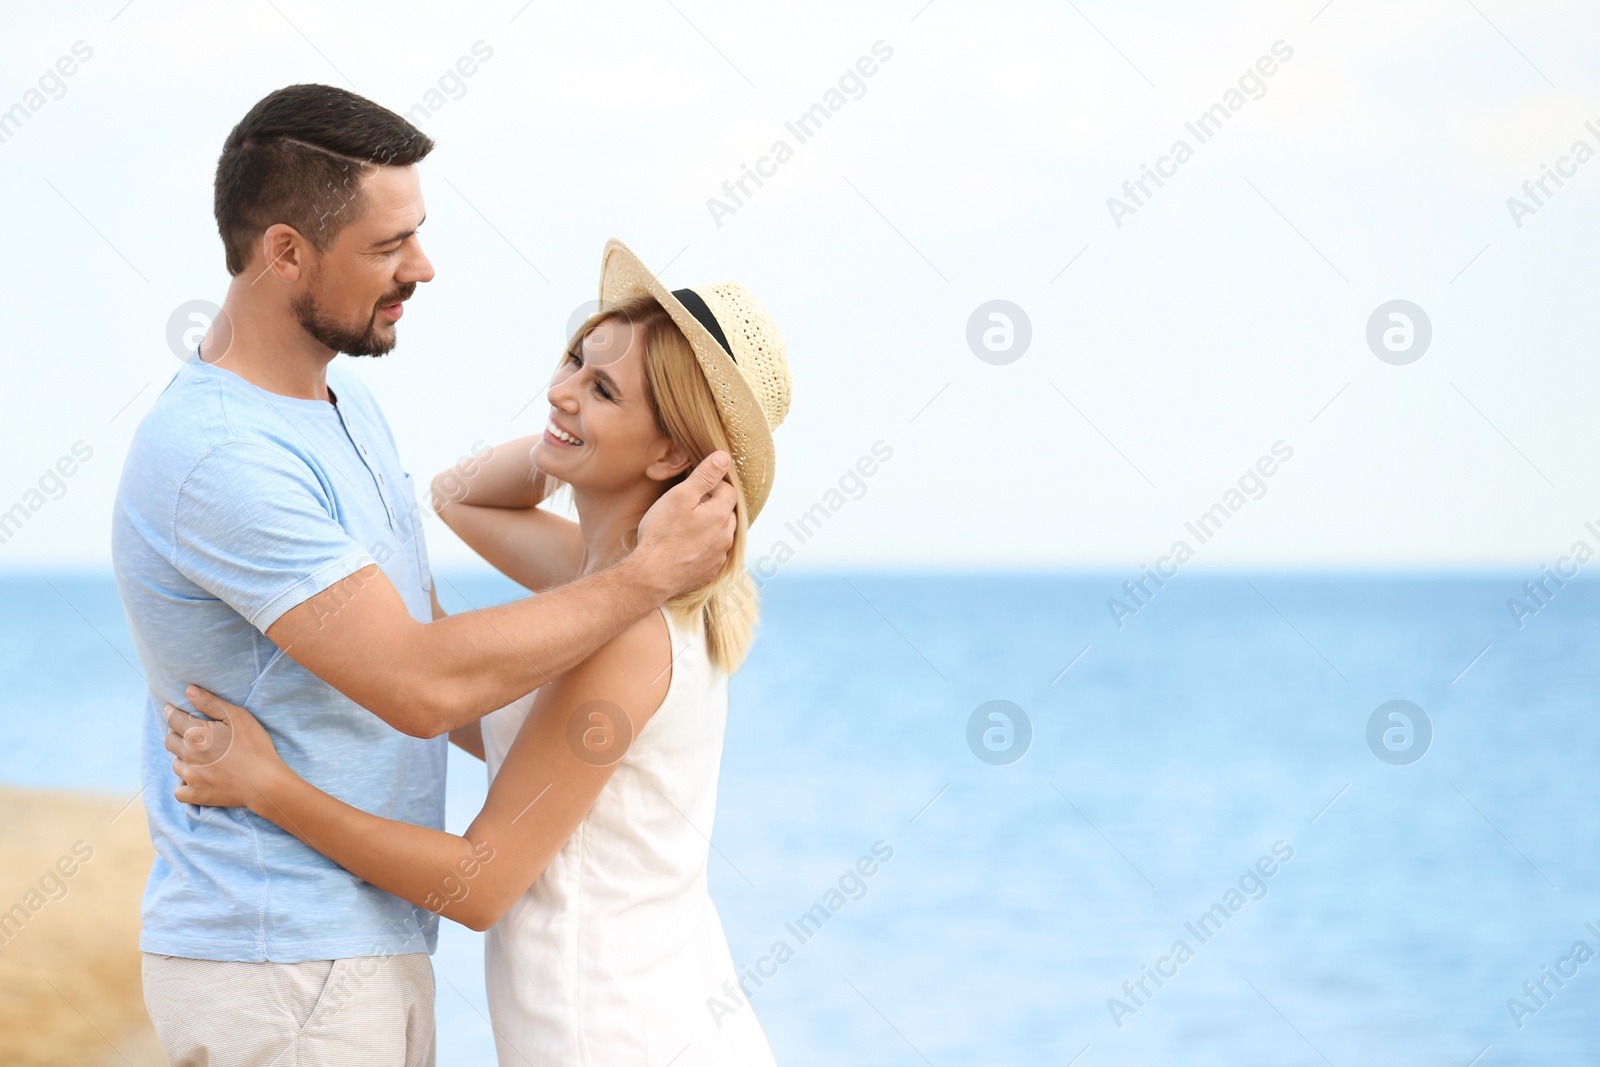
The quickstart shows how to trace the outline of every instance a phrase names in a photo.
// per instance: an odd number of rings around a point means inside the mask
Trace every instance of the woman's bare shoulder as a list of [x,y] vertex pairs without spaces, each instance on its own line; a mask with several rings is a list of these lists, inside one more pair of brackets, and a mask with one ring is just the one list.
[[585,674],[586,688],[593,692],[614,692],[617,696],[605,698],[628,710],[632,718],[647,717],[656,710],[664,699],[670,685],[673,662],[671,634],[664,610],[653,610],[631,624],[599,649],[577,669]]

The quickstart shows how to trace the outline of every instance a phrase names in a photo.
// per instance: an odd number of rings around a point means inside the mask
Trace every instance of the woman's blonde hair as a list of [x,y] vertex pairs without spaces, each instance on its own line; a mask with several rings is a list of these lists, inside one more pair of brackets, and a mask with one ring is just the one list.
[[[658,431],[690,457],[686,471],[663,485],[663,490],[682,481],[705,457],[718,450],[733,453],[710,387],[687,338],[659,302],[650,295],[638,295],[591,315],[574,333],[566,352],[579,352],[583,338],[600,323],[617,319],[630,324],[642,348],[647,394]],[[748,527],[747,513],[735,466],[729,466],[729,478],[740,492],[736,504],[737,524],[733,544],[723,568],[709,585],[670,600],[665,606],[679,619],[691,625],[698,617],[703,627],[708,655],[712,662],[731,674],[742,664],[754,639],[759,616],[759,599],[755,584],[743,565]]]

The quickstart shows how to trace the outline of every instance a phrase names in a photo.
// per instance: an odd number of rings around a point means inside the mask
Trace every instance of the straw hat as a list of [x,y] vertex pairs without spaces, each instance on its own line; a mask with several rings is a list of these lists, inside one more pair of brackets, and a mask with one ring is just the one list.
[[654,297],[674,320],[689,341],[707,379],[729,440],[736,482],[741,489],[749,522],[753,522],[768,498],[774,477],[775,455],[772,432],[784,419],[791,401],[791,382],[783,340],[765,307],[744,287],[732,282],[669,291],[625,244],[612,238],[604,248],[599,301],[602,310],[642,293]]

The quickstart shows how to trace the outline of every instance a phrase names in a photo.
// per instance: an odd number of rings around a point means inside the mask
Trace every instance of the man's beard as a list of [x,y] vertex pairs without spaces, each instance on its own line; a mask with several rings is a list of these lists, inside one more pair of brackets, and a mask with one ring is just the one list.
[[379,308],[407,300],[414,292],[417,283],[411,282],[402,286],[375,305],[367,323],[360,328],[352,328],[329,317],[317,303],[310,290],[295,298],[291,305],[301,327],[312,338],[332,350],[353,356],[382,356],[392,350],[397,342],[397,332],[385,340],[379,334],[376,320]]

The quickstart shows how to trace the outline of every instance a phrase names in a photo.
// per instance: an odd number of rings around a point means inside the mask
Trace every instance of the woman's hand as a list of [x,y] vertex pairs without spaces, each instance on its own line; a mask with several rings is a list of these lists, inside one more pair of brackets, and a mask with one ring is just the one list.
[[164,747],[174,754],[173,769],[181,781],[173,796],[182,803],[210,806],[244,806],[254,810],[267,800],[267,794],[276,778],[287,769],[260,722],[247,710],[223,700],[195,685],[185,691],[192,704],[212,720],[194,717],[169,704],[165,707],[169,730]]

